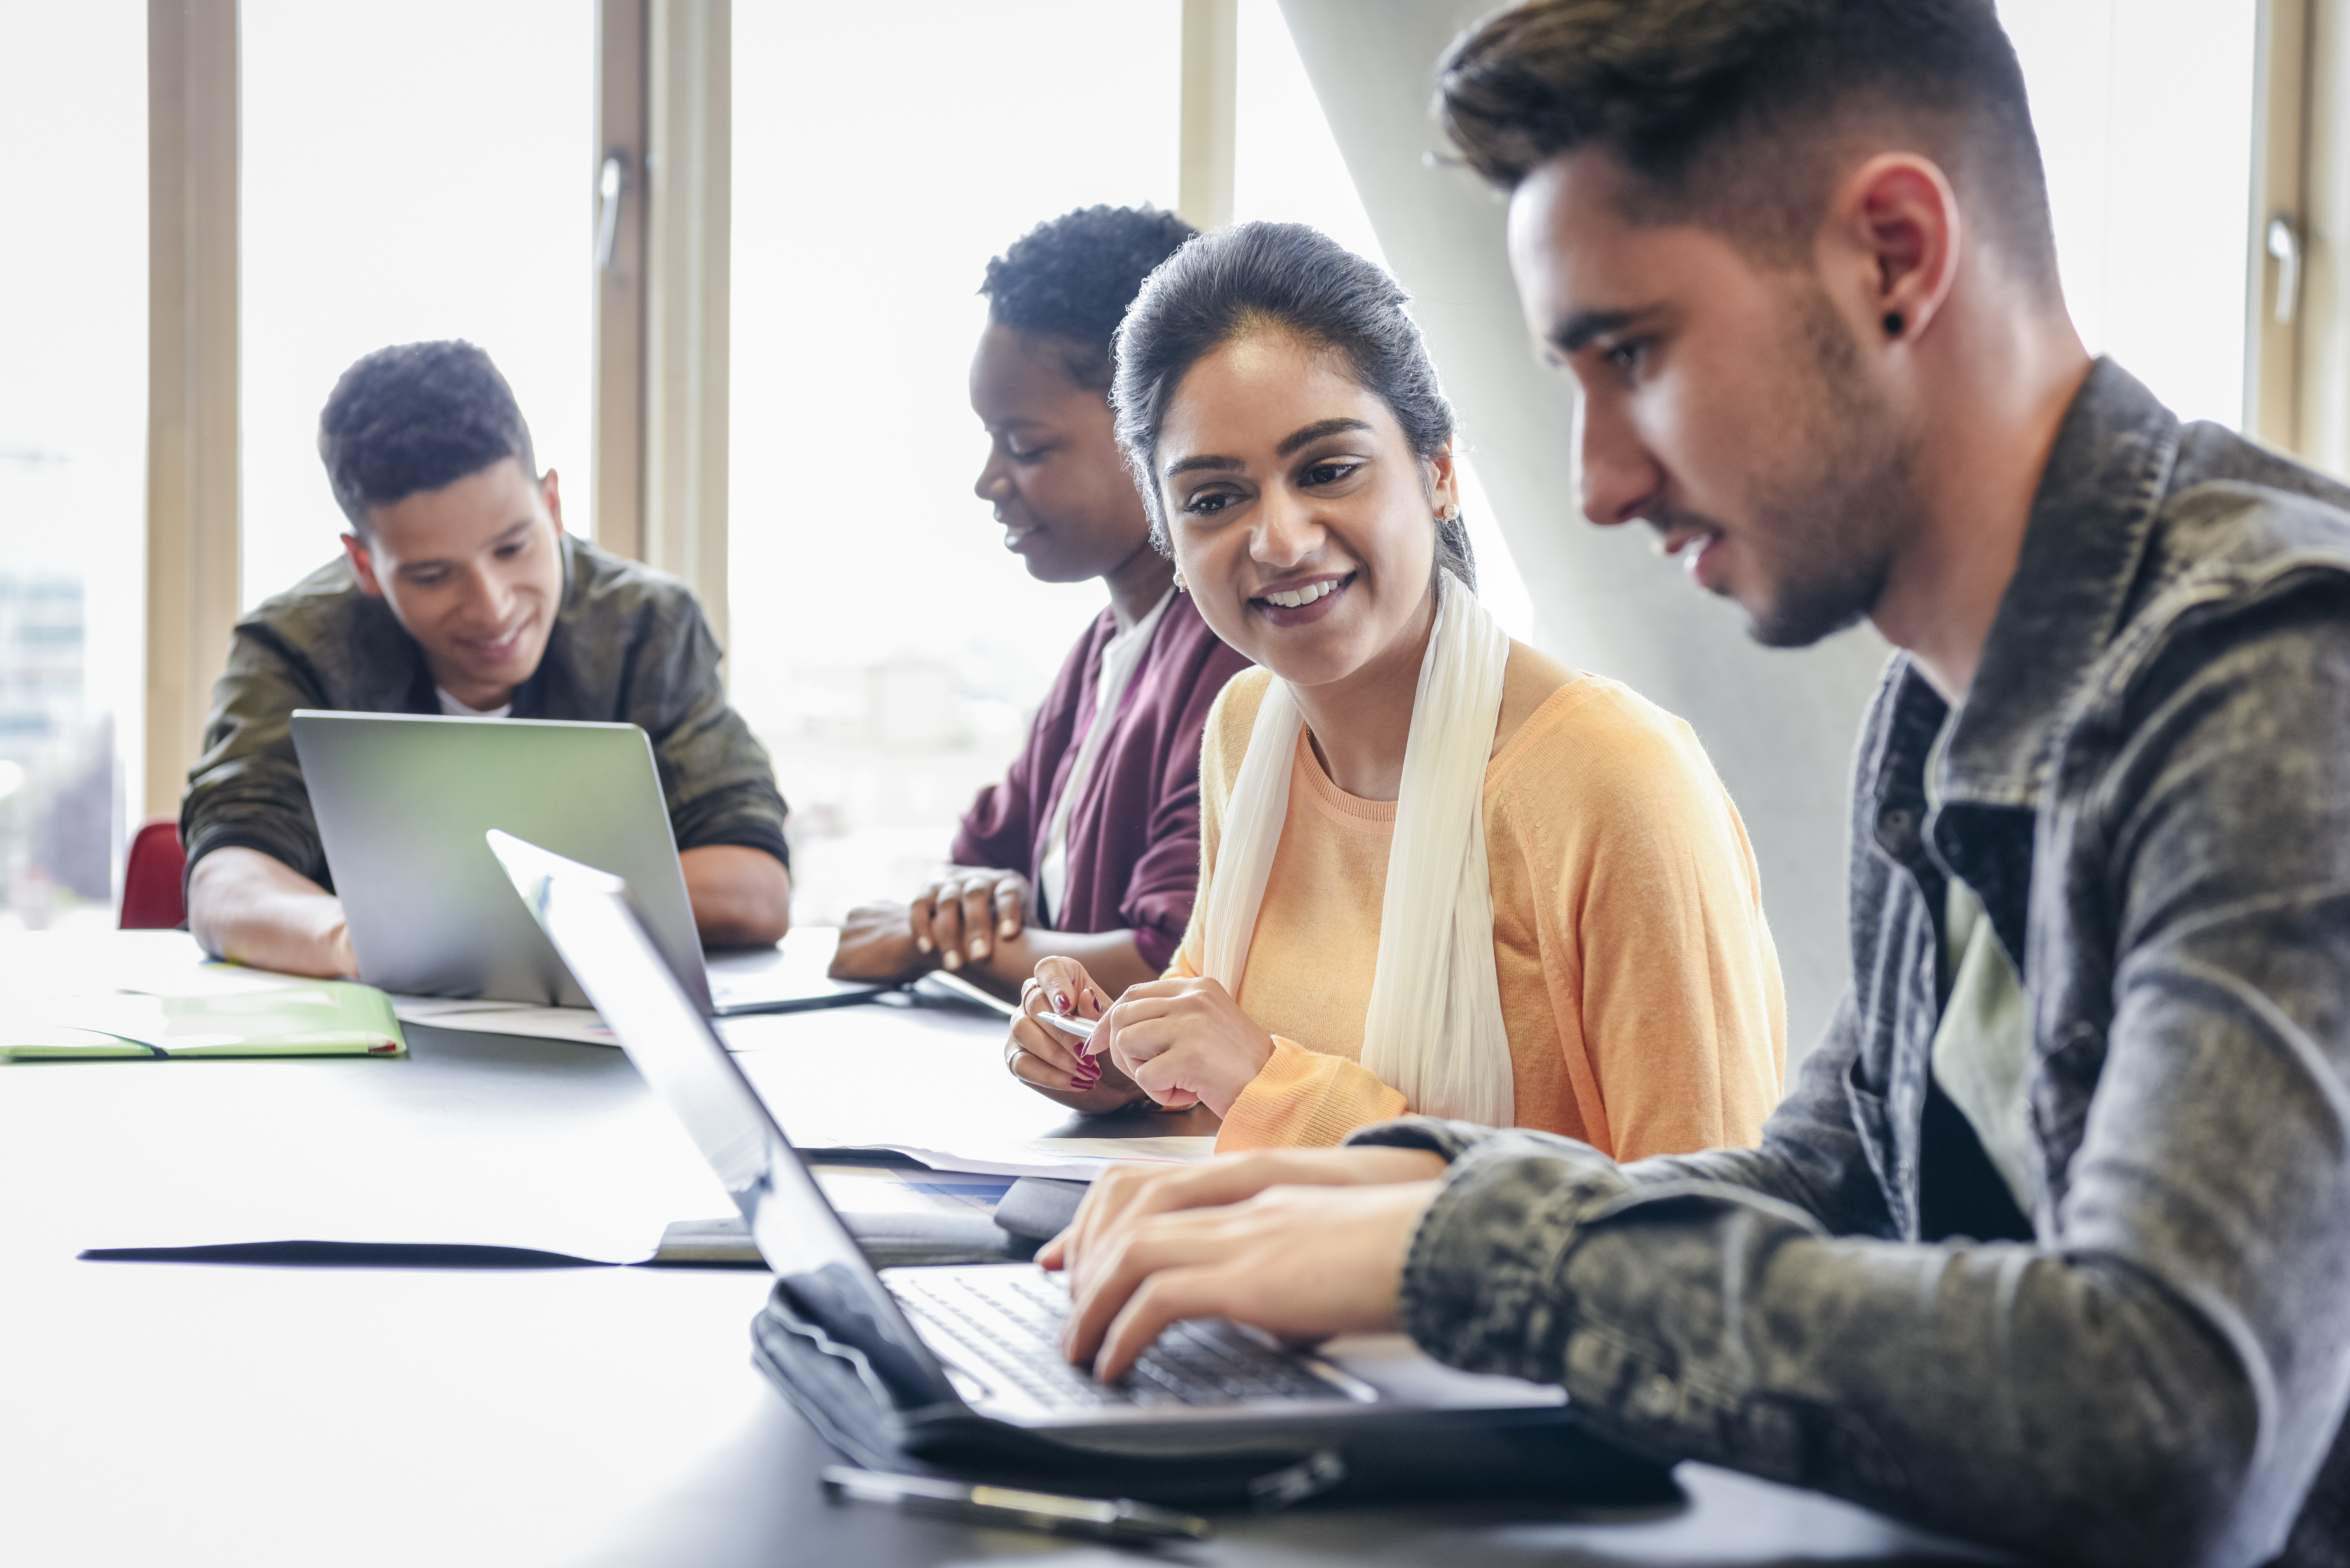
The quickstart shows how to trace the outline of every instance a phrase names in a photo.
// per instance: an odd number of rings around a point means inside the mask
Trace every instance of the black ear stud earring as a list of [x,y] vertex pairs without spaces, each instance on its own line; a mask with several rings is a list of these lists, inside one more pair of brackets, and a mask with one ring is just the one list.
[[1882,319],[1883,329],[1888,337],[1898,338],[1903,334],[1906,325],[1905,318],[1899,311],[1887,313]]

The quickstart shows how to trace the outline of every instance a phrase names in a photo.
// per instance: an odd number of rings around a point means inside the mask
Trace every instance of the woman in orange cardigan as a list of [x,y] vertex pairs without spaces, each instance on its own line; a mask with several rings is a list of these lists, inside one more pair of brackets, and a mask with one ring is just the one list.
[[[1202,743],[1202,880],[1185,940],[1166,976],[1105,998],[1079,963],[1053,958],[1037,966],[1006,1052],[1011,1070],[1041,1092],[1079,1109],[1206,1104],[1223,1119],[1218,1149],[1334,1143],[1366,1124],[1415,1111],[1572,1134],[1619,1159],[1752,1141],[1780,1093],[1785,1049],[1779,976],[1743,826],[1689,727],[1609,680],[1569,670],[1503,635],[1477,602],[1452,467],[1452,420],[1399,287],[1377,267],[1300,225],[1250,224],[1193,241],[1155,274],[1121,327],[1116,391],[1119,437],[1183,587],[1219,637],[1263,667],[1233,678],[1211,712]],[[1051,1026],[1054,1012],[1100,1020],[1088,1044]]]

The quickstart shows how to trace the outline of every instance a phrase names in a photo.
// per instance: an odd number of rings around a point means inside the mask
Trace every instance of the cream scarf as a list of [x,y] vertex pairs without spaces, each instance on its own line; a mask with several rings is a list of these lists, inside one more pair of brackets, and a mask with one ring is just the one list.
[[[1411,1111],[1508,1127],[1514,1120],[1513,1074],[1501,1006],[1493,948],[1493,911],[1482,810],[1483,784],[1500,710],[1510,639],[1472,593],[1444,571],[1434,627],[1419,676],[1383,898],[1378,950],[1360,1058],[1362,1065],[1403,1095]],[[1302,716],[1287,683],[1276,678],[1269,683],[1227,806],[1203,922],[1205,973],[1236,997],[1285,815]]]

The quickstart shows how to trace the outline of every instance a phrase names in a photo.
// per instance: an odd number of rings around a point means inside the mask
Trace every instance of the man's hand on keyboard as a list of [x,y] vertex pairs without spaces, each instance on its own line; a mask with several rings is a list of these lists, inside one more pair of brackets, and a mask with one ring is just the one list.
[[1035,1261],[1046,1270],[1066,1270],[1072,1297],[1086,1290],[1092,1261],[1106,1254],[1108,1241],[1151,1215],[1235,1204],[1276,1186],[1337,1187],[1419,1181],[1441,1176],[1446,1165],[1440,1156],[1422,1150],[1380,1147],[1335,1148],[1280,1148],[1230,1155],[1180,1167],[1130,1165],[1110,1167],[1091,1186],[1070,1227],[1038,1251]]
[[1072,1307],[1063,1333],[1066,1354],[1106,1381],[1118,1380],[1170,1324],[1187,1318],[1224,1317],[1302,1344],[1337,1334],[1393,1330],[1400,1274],[1412,1236],[1440,1183],[1426,1179],[1350,1187],[1274,1186],[1228,1206],[1128,1214],[1089,1244],[1081,1276],[1072,1280]]

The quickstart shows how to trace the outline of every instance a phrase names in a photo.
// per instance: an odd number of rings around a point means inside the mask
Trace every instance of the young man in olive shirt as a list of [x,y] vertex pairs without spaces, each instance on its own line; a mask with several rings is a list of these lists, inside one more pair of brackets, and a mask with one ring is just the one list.
[[351,523],[341,558],[261,606],[237,626],[182,811],[191,929],[208,951],[262,968],[325,976],[357,971],[293,743],[289,720],[296,708],[635,722],[650,734],[698,927],[711,945],[774,943],[787,929],[790,888],[783,803],[766,753],[727,702],[716,670],[721,652],[689,588],[673,578],[605,554],[563,532],[556,473],[536,471],[527,428],[506,384],[484,353],[461,341],[388,347],[357,362],[339,381],[322,411],[319,447],[336,498]]

